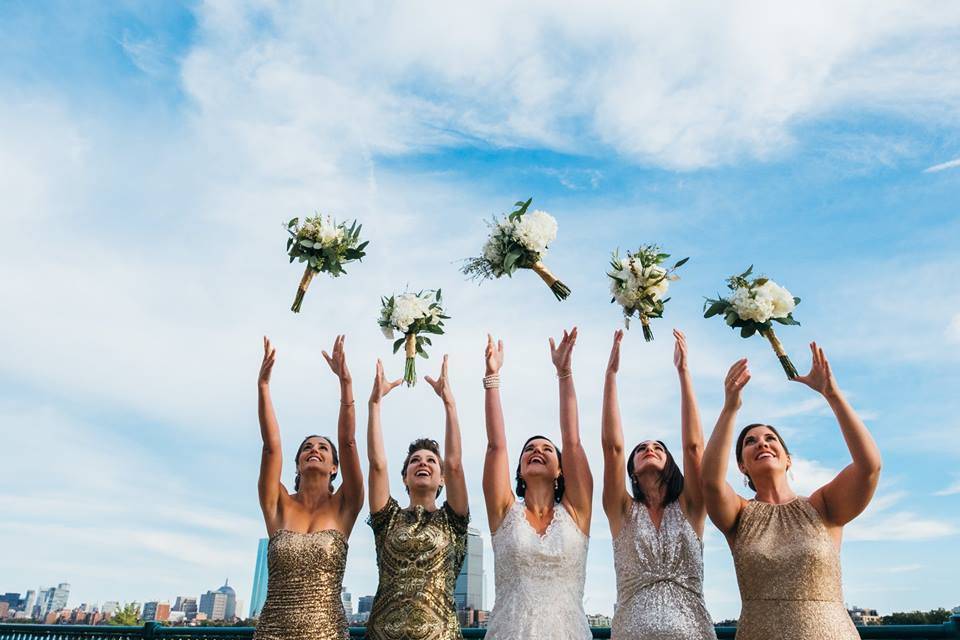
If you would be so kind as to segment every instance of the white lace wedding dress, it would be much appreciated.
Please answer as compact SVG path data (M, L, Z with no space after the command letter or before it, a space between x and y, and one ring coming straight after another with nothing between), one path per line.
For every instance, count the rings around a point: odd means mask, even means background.
M491 539L495 557L495 605L490 617L486 634L487 640L586 640L592 638L583 607L583 599L587 553L589 541L562 504L556 504L553 519L541 537L526 519L524 501L516 501Z

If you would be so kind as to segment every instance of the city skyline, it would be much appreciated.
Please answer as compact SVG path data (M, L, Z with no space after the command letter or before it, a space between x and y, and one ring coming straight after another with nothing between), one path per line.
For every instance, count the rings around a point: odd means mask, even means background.
M616 595L610 536L601 506L600 418L602 379L613 331L624 325L605 282L610 253L653 241L687 262L650 344L634 326L625 338L620 382L627 440L656 437L679 449L679 396L671 359L670 327L684 329L705 434L710 433L722 402L722 380L729 363L748 356L755 376L745 393L742 420L775 423L794 452L794 489L814 491L850 461L829 408L803 386L787 382L769 346L702 317L702 301L751 264L803 299L794 315L802 325L777 331L798 369L806 370L811 339L825 347L839 382L879 443L884 459L879 489L869 509L845 529L841 558L845 601L887 612L960 603L953 568L960 564L960 437L960 293L956 197L960 182L960 6L931 2L877 6L864 0L762 9L751 3L696 4L670 8L611 2L587 10L574 2L432 7L429 21L395 7L350 6L335 15L313 3L239 4L217 2L84 5L52 1L0 4L0 154L0 328L9 349L0 363L0 507L4 581L35 590L70 580L72 601L102 602L121 593L140 602L229 581L251 606L257 542L265 533L256 487L260 452L255 383L265 333L279 349L272 387L284 447L283 482L293 489L293 450L305 434L336 432L338 385L319 354L343 331L357 402L357 440L365 469L366 400L377 357L395 378L404 365L375 324L381 295L405 288L441 288L451 319L418 371L435 376L446 352L460 416L470 510L488 572L484 605L494 606L493 558L481 484L485 439L481 380L487 331L506 342L502 391L511 466L531 433L558 436L557 387L546 340L577 324L581 335L573 358L582 438L596 482L584 609L610 615ZM560 304L530 272L478 286L459 273L462 260L481 251L490 217L529 197L560 224L546 262L574 292ZM363 223L368 255L342 278L316 277L298 315L289 310L302 271L286 262L284 222L317 211ZM393 391L382 406L386 450L401 453L414 437L443 434L443 410L428 384ZM704 536L705 600L715 620L738 616L739 594L727 543L709 522ZM363 510L350 537L345 582L354 594L376 593L375 545ZM398 455L390 455L391 495L404 502ZM749 498L732 464L730 482Z

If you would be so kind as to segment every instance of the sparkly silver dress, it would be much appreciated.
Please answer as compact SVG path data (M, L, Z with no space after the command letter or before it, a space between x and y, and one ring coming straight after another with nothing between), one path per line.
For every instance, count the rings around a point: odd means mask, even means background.
M665 507L659 531L651 520L647 507L639 502L631 500L631 505L624 518L621 528L613 543L617 588L617 604L611 630L611 640L716 640L715 630L705 606L702 588L703 576L703 546L676 500Z
M586 559L589 541L562 504L556 504L553 518L541 537L526 519L524 501L518 501L510 509L492 538L495 561L495 579L496 601L488 623L486 640L589 640L592 636L582 604L586 570Z

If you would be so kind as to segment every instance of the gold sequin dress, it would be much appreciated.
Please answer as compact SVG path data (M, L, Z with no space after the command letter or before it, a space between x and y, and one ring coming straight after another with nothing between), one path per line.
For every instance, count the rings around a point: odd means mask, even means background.
M778 505L751 500L741 512L732 546L733 557L742 600L742 608L736 636L737 640L858 640L859 636L844 605L841 587L841 571L839 553L819 515L807 498L800 497L788 503Z
M342 585L348 548L346 539L340 531L330 529L309 533L298 533L280 529L271 535L268 545L268 592L253 638L258 640L343 640L348 637L348 629L341 598Z
M454 586L465 556L468 517L457 514L446 502L436 511L428 511L420 506L407 510L401 509L392 496L384 507L367 520L374 532L379 574L379 583L366 630L369 640L458 640L462 638L454 600Z
M659 529L654 525L645 504L631 499L631 506L624 516L620 531L613 541L614 559L617 584L617 603L611 629L612 640L716 640L715 630L704 602L703 589L703 545L676 500L665 506Z

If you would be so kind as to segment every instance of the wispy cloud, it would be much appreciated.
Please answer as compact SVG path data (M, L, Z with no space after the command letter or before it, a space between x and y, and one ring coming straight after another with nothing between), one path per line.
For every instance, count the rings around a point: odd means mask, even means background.
M939 496L950 496L960 494L960 476L955 475L953 482L944 488L935 492L934 495Z
M953 168L960 167L960 158L934 165L924 169L924 173L931 173L938 172Z

